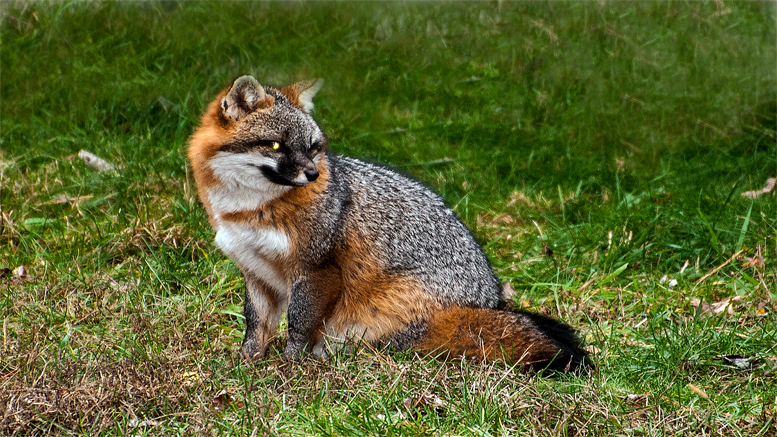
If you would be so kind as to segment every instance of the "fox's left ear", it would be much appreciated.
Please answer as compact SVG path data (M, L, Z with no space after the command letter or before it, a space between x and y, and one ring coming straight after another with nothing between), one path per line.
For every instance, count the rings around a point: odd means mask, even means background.
M279 89L289 99L291 103L299 107L306 112L310 113L314 107L312 100L313 98L321 88L324 82L322 78L301 81L286 87Z
M228 93L222 100L220 105L222 113L228 118L235 121L240 120L258 108L273 105L272 97L267 95L264 89L256 79L251 75L242 76L235 80Z

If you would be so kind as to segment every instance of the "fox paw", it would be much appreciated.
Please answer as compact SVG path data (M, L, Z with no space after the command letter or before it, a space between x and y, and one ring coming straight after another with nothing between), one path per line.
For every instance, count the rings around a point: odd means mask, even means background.
M289 342L286 347L283 354L283 360L291 362L300 362L305 355L305 346L299 346Z
M262 347L254 340L248 340L243 343L240 353L241 360L247 362L254 362L264 358L266 354L266 347Z

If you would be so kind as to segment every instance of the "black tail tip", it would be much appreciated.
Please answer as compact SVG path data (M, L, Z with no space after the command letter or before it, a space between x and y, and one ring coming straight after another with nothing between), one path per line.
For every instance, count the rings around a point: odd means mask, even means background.
M539 361L531 364L535 371L549 370L554 372L584 374L596 369L576 332L572 327L554 318L540 314L523 311L519 312L526 317L546 336L558 347L559 351L558 355L552 359Z

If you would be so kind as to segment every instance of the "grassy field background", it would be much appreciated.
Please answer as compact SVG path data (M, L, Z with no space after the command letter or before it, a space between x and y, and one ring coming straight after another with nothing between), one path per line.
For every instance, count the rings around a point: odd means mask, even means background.
M0 2L0 435L676 435L777 436L777 203L774 195L743 199L741 192L760 189L777 171L777 10L773 2L736 2L246 3L159 2ZM217 92L241 74L254 74L264 85L283 85L305 77L325 77L314 114L335 152L389 164L429 184L455 208L485 246L499 275L513 289L515 305L555 316L580 329L598 367L591 375L536 378L499 363L478 365L366 350L320 363L287 364L275 353L255 367L239 365L237 353L243 332L241 279L235 265L216 249L185 160L185 144L205 106ZM117 165L117 171L93 172L75 155L84 148Z

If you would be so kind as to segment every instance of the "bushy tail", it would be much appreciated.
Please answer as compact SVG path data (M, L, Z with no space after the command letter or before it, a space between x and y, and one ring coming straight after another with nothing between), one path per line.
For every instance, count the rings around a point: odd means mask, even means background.
M490 309L453 307L444 310L428 319L425 331L414 343L414 349L428 353L447 353L449 356L480 360L498 360L503 359L511 363L522 363L536 370L549 369L560 371L577 371L591 368L592 365L575 332L570 326L547 316L525 312L510 312Z

